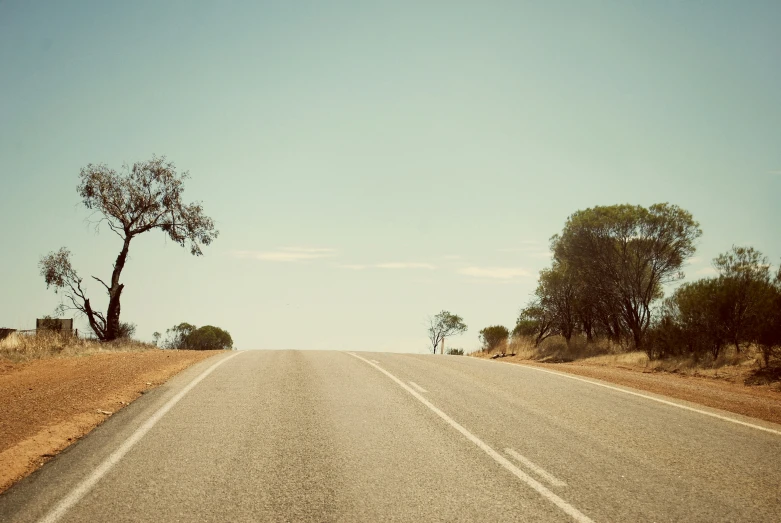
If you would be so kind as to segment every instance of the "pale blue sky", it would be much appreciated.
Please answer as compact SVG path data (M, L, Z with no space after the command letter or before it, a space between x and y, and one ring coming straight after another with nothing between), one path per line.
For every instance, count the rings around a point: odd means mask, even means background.
M536 273L548 264L547 241L575 210L602 204L671 202L690 210L705 231L687 275L706 274L712 258L735 243L754 245L777 263L781 257L781 2L158 2L36 2L0 0L0 219L2 225L0 327L31 328L36 317L52 312L59 300L38 275L39 256L67 245L82 276L107 276L120 245L113 233L92 231L76 194L78 171L88 163L122 164L163 154L192 175L185 196L202 201L222 234L198 259L153 232L134 241L125 273L122 318L135 323L142 339L182 321L228 329L239 348L291 348L426 351L425 318L445 308L464 317L470 332L448 345L476 348L478 329L495 323L510 327L536 285ZM92 300L101 302L100 287L91 285Z

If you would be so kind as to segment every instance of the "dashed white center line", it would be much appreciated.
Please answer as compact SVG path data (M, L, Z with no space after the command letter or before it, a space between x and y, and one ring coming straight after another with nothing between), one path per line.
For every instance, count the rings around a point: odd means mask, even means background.
M566 487L566 483L560 480L537 465L516 451L510 448L506 448L505 452L539 476L555 487Z
M419 385L414 382L410 381L409 380L409 384L419 392L423 393L427 393L428 391Z
M415 390L397 377L373 362L349 351L348 354L372 366L396 383L462 435L504 468L540 495L555 505L566 514L579 523L594 523L590 518L515 465L502 455L450 417Z

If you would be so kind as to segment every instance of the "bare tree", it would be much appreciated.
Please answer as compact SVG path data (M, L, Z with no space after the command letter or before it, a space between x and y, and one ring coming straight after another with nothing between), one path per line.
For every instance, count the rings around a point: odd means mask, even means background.
M43 257L39 265L47 286L55 286L55 292L62 291L66 300L60 305L60 310L74 310L85 314L96 336L103 341L110 341L120 337L120 300L124 285L120 283L121 272L124 268L132 239L141 234L156 229L162 230L172 240L183 247L189 247L191 254L197 256L202 255L201 246L207 246L219 235L211 218L206 216L200 203L186 204L182 202L184 182L189 176L187 172L177 173L174 164L161 157L154 157L149 161L134 163L131 167L125 166L120 174L104 165L89 164L81 170L78 192L85 207L94 212L96 229L104 222L122 241L122 247L114 263L109 283L95 276L91 277L104 287L108 295L109 303L105 314L95 310L86 294L83 282L71 264L70 251L64 247Z
M467 325L463 323L463 319L461 317L443 310L438 314L429 318L428 323L429 323L428 334L434 354L436 354L437 346L441 343L444 338L463 333L467 331Z

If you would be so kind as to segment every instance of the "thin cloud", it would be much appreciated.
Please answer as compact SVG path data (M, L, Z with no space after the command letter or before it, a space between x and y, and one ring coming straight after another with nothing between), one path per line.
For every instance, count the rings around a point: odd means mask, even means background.
M376 269L424 269L431 270L436 269L436 266L428 263L389 262L384 263L374 264L341 264L336 267L353 270L361 270L373 268Z
M693 257L688 260L688 262L691 264L696 264L701 262L703 258L699 257Z
M359 264L340 264L335 267L342 268L352 270L363 270L369 267L370 266Z
M461 274L474 277L483 278L487 278L505 280L510 280L521 277L526 277L531 274L525 269L517 267L473 267L464 268L457 271Z
M434 265L426 263L414 263L392 262L387 263L383 263L377 264L374 266L381 269L423 269L432 270L436 268Z
M235 251L234 256L244 259L255 259L265 261L288 262L296 262L331 257L337 255L335 249L327 248L291 247L284 247L271 251Z
M696 271L696 274L705 276L714 275L718 274L718 272L715 268L711 267L705 267Z
M449 260L458 260L462 258L462 256L458 255L446 255L442 256L442 259Z

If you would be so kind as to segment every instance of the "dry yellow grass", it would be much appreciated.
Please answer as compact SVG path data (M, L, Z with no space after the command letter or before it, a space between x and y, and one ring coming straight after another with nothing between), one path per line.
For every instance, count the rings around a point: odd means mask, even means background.
M44 358L75 356L109 352L130 351L140 351L156 349L156 346L132 340L118 340L114 342L104 343L94 340L87 340L55 332L43 332L32 334L14 333L0 341L0 357L15 363Z
M536 348L529 340L511 340L506 347L500 347L493 351L472 353L473 356L487 358L500 354L514 354L513 358L544 363L571 363L585 366L623 369L644 372L657 372L716 379L736 383L768 384L773 391L781 388L781 383L775 372L763 372L760 352L754 347L746 347L739 353L732 347L726 347L715 361L707 355L696 358L691 356L666 358L659 360L650 360L645 352L639 351L627 351L620 346L603 342L588 345L582 340L575 340L568 346L562 338L552 337L544 341Z

